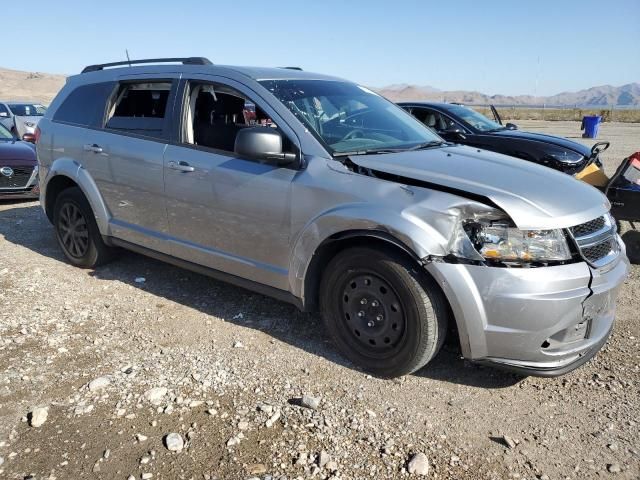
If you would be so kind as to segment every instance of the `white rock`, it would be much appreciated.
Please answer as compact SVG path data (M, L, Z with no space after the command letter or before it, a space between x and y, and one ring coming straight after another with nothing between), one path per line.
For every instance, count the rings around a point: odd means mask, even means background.
M102 389L106 387L110 384L110 382L109 378L105 377L99 377L89 382L88 387L91 392L96 391Z
M311 395L303 395L299 404L303 407L315 410L319 407L320 403L320 398L309 396Z
M318 459L318 466L322 468L326 465L331 461L330 455L324 450L320 452Z
M146 435L142 434L136 434L136 438L138 442L144 442L149 438Z
M43 425L46 421L48 416L48 407L38 407L33 410L29 415L30 421L30 425L33 427L39 427Z
M157 404L161 403L164 397L168 392L167 388L163 387L155 387L148 390L144 393L144 398L153 404Z
M165 445L168 450L177 452L181 452L184 447L184 441L180 434L176 433L170 433L165 436Z
M141 477L142 479L143 480L147 480L153 478L153 474L151 473L143 473Z
M4 462L4 458L2 457L0 457L0 467Z
M429 474L429 462L428 458L424 453L420 452L412 457L408 464L408 473L413 474L425 476Z
M247 430L249 427L249 422L245 421L240 421L238 424L238 429L242 431Z
M213 416L217 415L217 413L218 413L216 409L214 409L210 408L212 409L207 409L206 412L208 415Z
M233 345L233 348L242 348L245 346L239 341L235 341Z
M203 405L204 402L200 400L194 400L190 402L189 405L190 408L196 408L202 405Z
M266 422L265 424L267 428L271 428L279 419L281 414L280 410L277 410Z

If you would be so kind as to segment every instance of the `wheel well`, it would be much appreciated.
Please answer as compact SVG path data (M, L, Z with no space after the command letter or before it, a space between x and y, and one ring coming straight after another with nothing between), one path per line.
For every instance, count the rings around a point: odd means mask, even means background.
M53 209L58 195L63 191L69 188L79 186L71 179L63 175L58 175L50 180L47 185L45 203L45 211L50 221L53 221Z
M381 249L397 251L418 264L422 262L411 249L395 238L383 232L368 231L364 232L358 231L354 232L346 232L333 235L323 242L317 249L314 254L306 273L304 283L304 311L317 311L319 306L319 290L324 268L337 254L346 249L359 246L376 247Z

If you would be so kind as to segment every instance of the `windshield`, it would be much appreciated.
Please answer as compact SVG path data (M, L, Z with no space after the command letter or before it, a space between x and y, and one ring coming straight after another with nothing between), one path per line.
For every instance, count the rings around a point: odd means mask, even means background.
M12 104L8 106L12 113L17 116L42 116L46 113L46 108L42 105L38 104Z
M328 149L334 155L348 152L354 154L390 149L397 150L414 148L424 144L444 142L441 138L405 112L400 108L366 88L346 82L319 80L266 80L259 82L274 94L296 117L302 121Z
M483 132L495 130L501 130L506 128L496 122L489 119L478 112L468 107L460 105L448 105L447 110L459 117L472 127Z
M0 141L13 140L14 138L10 131L1 124L0 125Z

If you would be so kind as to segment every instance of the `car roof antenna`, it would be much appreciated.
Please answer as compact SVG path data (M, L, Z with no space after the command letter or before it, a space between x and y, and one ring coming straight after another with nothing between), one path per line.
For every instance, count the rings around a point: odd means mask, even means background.
M128 49L125 49L126 56L127 58L128 63L129 61L129 65L131 68L131 64L130 61L131 63L130 57L128 51Z

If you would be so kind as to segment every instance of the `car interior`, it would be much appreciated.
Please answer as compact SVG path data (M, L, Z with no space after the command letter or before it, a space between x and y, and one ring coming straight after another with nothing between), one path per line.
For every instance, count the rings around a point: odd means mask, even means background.
M431 110L421 109L413 109L412 114L419 120L428 127L436 131L444 131L448 129L451 125L451 121L447 122L443 115L437 112Z
M187 143L230 152L234 152L235 140L238 132L242 129L255 126L262 126L277 129L277 125L261 108L238 92L227 87L210 84L192 84L189 92L188 101L186 106L184 139ZM292 145L283 134L283 146L285 151L292 151Z

